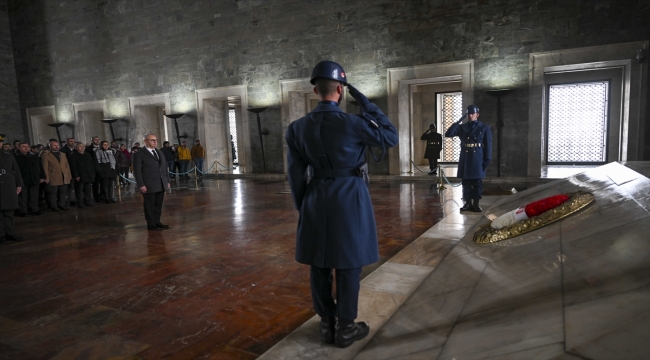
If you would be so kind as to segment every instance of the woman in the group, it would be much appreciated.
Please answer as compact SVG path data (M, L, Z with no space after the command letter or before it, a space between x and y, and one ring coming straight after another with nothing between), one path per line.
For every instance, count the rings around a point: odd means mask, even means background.
M131 151L131 155L133 158L133 156L139 149L139 147L135 146L133 146ZM133 165L132 162L129 168L130 172L133 173Z
M116 175L117 177L116 162L113 150L109 148L109 144L108 141L102 141L99 148L95 153L98 166L97 172L100 179L101 188L105 198L105 202L108 204L117 202L113 198L113 186Z
M120 180L120 184L125 185L129 185L128 181L129 175L129 171L131 164L131 155L124 144L121 144L117 153L116 159L119 167L119 174L121 175Z

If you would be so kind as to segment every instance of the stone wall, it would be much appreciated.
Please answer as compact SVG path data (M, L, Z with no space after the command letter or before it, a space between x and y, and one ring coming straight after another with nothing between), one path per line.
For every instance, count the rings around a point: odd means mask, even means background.
M369 0L365 1L247 0L215 1L165 0L79 0L75 1L9 0L9 11L20 97L22 108L56 105L58 121L72 121L72 103L108 99L109 117L129 117L127 97L170 93L172 112L186 112L188 118L178 121L190 144L197 137L195 89L247 84L249 107L270 106L262 116L267 169L271 172L283 172L282 146L283 140L278 80L308 77L314 64L323 59L333 59L345 67L351 82L382 106L386 104L386 69L390 68L471 59L475 60L475 102L481 106L481 119L493 125L496 121L496 100L482 92L487 89L508 88L515 90L502 99L504 120L502 175L518 176L526 175L529 53L536 52L644 40L650 39L650 3L644 0L528 0L516 1L494 0L459 1L441 0L423 1ZM253 163L256 173L262 169L257 124L253 113L243 112L249 118ZM385 159L383 164L371 165L375 172L388 172ZM496 167L492 164L488 172L495 175Z
M21 119L20 108L13 52L8 13L6 0L0 1L0 133L5 134L7 138L6 141L11 142L15 139L21 140L25 139L26 127Z

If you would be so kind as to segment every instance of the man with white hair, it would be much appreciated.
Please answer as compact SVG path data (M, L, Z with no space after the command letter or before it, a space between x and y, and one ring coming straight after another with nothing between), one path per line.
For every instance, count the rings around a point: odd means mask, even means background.
M145 147L139 151L134 153L132 163L134 176L136 180L138 188L143 195L144 201L144 210L148 230L162 230L169 229L168 225L162 224L160 220L165 191L171 187L168 174L166 160L163 152L156 149L158 142L156 134L147 134L144 138Z

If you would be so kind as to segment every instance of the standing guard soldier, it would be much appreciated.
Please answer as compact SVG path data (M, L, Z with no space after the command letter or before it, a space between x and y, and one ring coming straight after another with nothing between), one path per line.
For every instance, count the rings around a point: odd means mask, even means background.
M320 100L317 107L306 116L290 124L286 134L288 149L288 175L295 206L300 214L297 232L296 261L311 266L310 279L313 304L316 312L321 318L319 328L323 341L344 348L365 337L369 332L369 325L365 322L356 322L361 270L363 266L379 261L375 219L368 189L362 177L365 163L365 146L390 147L397 145L398 135L395 128L381 110L356 89L347 83L346 74L340 65L331 61L322 61L316 65L312 72L311 81ZM342 99L345 85L364 111L363 116L351 115L344 112L338 106ZM336 273L336 302L332 295L332 271ZM313 169L313 177L309 182L305 175L309 167Z
M478 121L479 113L479 108L475 105L471 105L467 107L467 113L457 122L452 125L445 133L445 137L451 137L458 136L461 142L461 149L459 162L457 176L462 179L463 199L466 202L460 211L482 212L479 203L482 193L482 180L486 175L486 169L490 162L492 149L492 134L489 125ZM469 116L469 121L463 124L462 123L466 116Z
M442 135L436 132L436 127L434 124L430 124L430 128L421 136L421 140L427 141L426 152L425 150L424 158L428 159L430 168L429 175L435 175L437 172L438 160L440 157L440 153L442 149Z

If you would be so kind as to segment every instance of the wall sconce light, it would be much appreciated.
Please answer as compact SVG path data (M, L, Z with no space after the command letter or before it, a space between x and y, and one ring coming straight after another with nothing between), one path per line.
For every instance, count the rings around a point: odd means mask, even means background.
M258 131L260 139L261 150L262 154L263 162L263 167L264 173L266 173L266 169L265 156L263 142L263 133L261 128L260 119L260 113L265 111L268 107L262 107L260 108L254 108L246 109L250 112L255 113L257 117Z
M497 120L496 124L497 132L497 176L500 177L501 175L501 169L502 131L504 124L502 116L501 103L501 97L507 93L511 92L511 89L496 89L494 90L488 90L484 92L487 94L493 96L497 98Z
M53 127L56 129L57 136L60 143L62 142L59 129L62 126L66 124L64 123L51 123L46 125Z
M180 135L177 119L178 119L186 114L182 113L172 114L167 115L163 109L163 113L165 116L174 120L175 129L176 129L178 145L181 145L182 143L181 139L186 138L188 138L188 135L184 134L185 135Z
M101 121L104 123L110 124L109 125L113 142L121 141L124 139L122 138L116 138L114 134L113 123L119 120L115 118L111 119L102 119Z
M645 59L645 52L643 48L639 48L637 51L636 58L637 63L642 63Z

